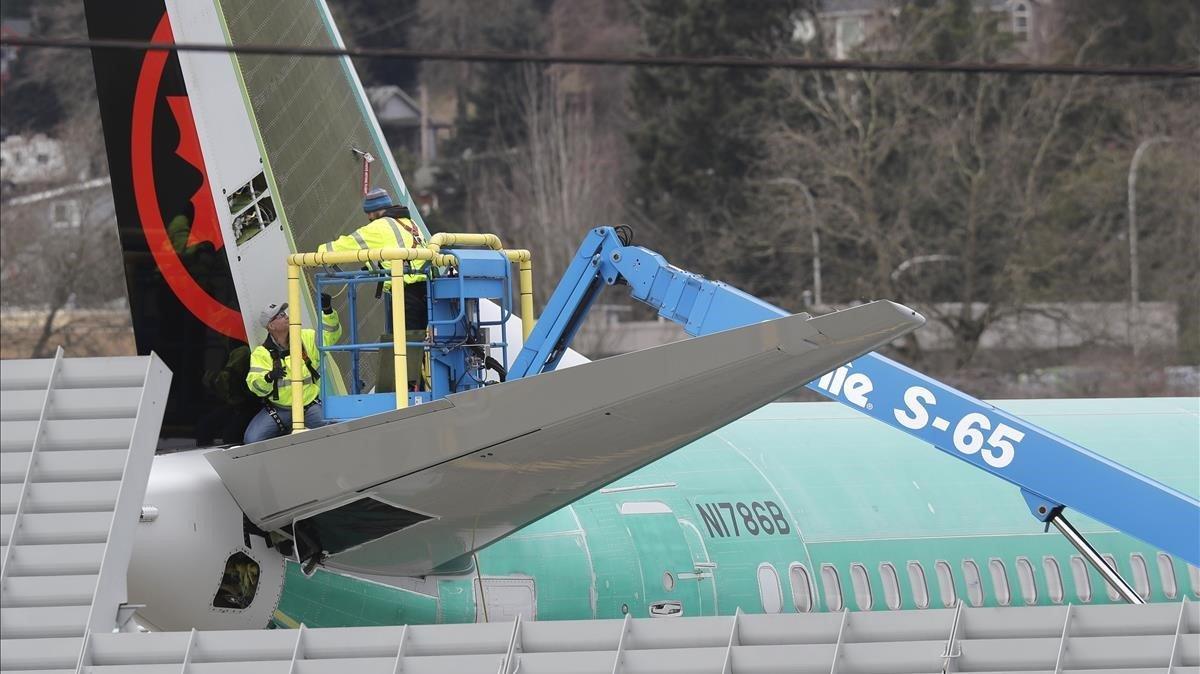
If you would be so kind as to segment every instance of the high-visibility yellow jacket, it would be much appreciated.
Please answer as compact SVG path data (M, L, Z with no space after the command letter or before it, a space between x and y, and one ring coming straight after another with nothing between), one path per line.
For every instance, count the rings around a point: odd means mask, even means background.
M318 252L337 251L351 251L392 247L407 248L414 248L422 243L419 229L411 219L403 218L380 217L355 231L318 247ZM425 274L420 272L427 262L423 260L414 260L409 262L410 273L404 274L404 284L423 283L426 279ZM385 260L381 264L383 271L390 272L393 261ZM390 291L390 280L384 283L385 290ZM368 263L368 267L374 269L373 263Z
M292 402L290 360L288 350L279 347L269 334L265 341L251 352L249 371L245 382L251 392L280 407L289 408ZM318 353L315 342L316 338L315 329L301 329L301 339L303 359L303 404L308 405L318 397L320 390ZM321 313L325 334L324 343L331 344L340 340L342 330L338 316L336 312L328 314ZM267 381L266 375L278 365L284 369L284 377L273 382Z

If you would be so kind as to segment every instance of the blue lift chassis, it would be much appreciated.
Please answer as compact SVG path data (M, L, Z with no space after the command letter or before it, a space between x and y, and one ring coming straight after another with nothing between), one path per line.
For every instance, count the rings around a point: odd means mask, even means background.
M1056 527L1131 604L1143 601L1062 515L1068 506L1196 565L1200 565L1200 501L1128 469L1067 440L876 353L870 353L806 385L810 389L883 422L1018 487L1037 520ZM662 317L682 324L689 335L700 336L790 314L730 286L673 267L655 252L630 244L612 227L599 227L588 233L508 374L511 379L554 370L594 301L606 285L627 284L634 298L656 308Z

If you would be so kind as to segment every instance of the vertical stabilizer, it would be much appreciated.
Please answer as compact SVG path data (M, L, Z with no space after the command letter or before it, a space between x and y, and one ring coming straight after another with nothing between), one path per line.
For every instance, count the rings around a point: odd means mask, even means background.
M243 384L250 349L266 334L255 322L260 306L286 299L285 255L310 250L367 223L360 204L365 185L384 188L409 207L413 221L428 232L396 166L350 59L216 53L98 50L93 57L139 353L158 352L176 374L163 434L206 441L240 442L245 422L258 406ZM104 2L86 4L90 37L172 42L269 45L344 46L324 0L266 3L247 0L149 0L115 12ZM361 292L356 314L361 334L383 334L383 305ZM364 181L362 156L356 149L374 156L368 181ZM520 329L507 327L509 347L520 347ZM368 389L374 381L372 362L359 373ZM312 303L299 308L311 326ZM346 316L344 298L335 298L335 307Z
M220 408L232 402L213 385L229 358L248 338L228 256L228 239L222 227L205 156L200 145L190 99L175 53L98 49L92 55L138 353L158 353L175 374L162 434L206 441L221 436ZM88 2L85 9L90 37L172 42L173 30L161 1L133 3L116 11L106 3Z
M262 156L267 184L274 196L289 251L309 251L368 222L361 206L365 186L382 187L409 208L413 221L429 234L396 166L361 83L349 58L309 58L268 55L238 55L232 59L237 83ZM187 27L189 41L223 42L234 45L298 45L322 47L344 46L324 0L298 0L286 3L266 3L249 0L220 0L212 6L180 0L168 0L167 7L179 25ZM251 284L246 297L257 287L268 287L284 278L281 262L256 250L238 251L246 278L270 274L270 278ZM367 293L361 293L357 309L358 327L365 335L385 333L383 305ZM209 72L206 54L182 54L181 61L189 87ZM368 180L364 181L363 162L356 149L374 156ZM374 363L366 361L361 376L368 387L374 383ZM336 298L335 309L344 310L343 298Z

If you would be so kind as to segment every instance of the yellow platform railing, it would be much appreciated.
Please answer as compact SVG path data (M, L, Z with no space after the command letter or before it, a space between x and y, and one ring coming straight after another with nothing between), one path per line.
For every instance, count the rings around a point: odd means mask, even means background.
M289 312L289 365L291 394L292 432L304 431L303 372L301 341L301 312L296 309L301 306L301 268L354 263L425 260L438 267L458 265L453 253L441 253L442 246L486 247L501 253L510 261L519 265L519 288L523 338L527 340L534 324L533 305L531 253L524 249L505 250L496 235L472 233L437 233L423 247L367 249L290 254L287 258L288 272L288 304L294 309ZM406 329L404 302L403 263L390 268L391 282L392 330L395 340L393 348L396 408L401 409L408 406L406 345L403 341Z

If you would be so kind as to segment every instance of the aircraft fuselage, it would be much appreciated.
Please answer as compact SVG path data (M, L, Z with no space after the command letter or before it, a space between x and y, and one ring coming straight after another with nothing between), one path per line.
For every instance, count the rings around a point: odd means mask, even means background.
M255 536L244 536L240 513L219 482L198 452L158 457L146 502L159 508L159 520L143 525L130 575L130 600L148 605L143 618L158 628L202 627L329 626L510 620L517 614L536 620L636 617L777 612L939 608L957 602L985 606L1120 602L1057 533L1043 533L1015 489L833 403L774 403L502 539L454 569L421 578L363 576L320 569L310 578ZM1000 405L1180 489L1195 493L1200 459L1186 440L1195 430L1196 399L1009 401ZM1090 539L1151 602L1200 597L1200 572L1128 536L1076 515ZM245 609L212 606L226 560L239 552L253 556L261 565L255 597ZM1159 453L1138 453L1131 439L1153 437ZM150 535L155 526L174 532L169 543Z

